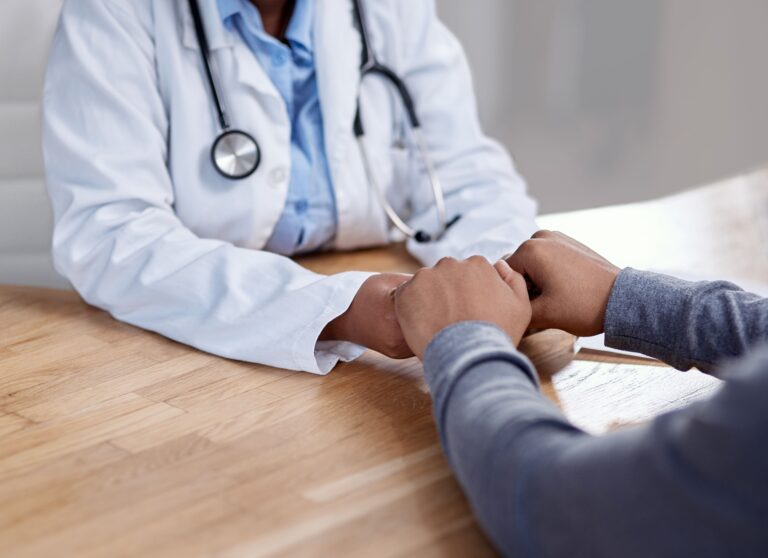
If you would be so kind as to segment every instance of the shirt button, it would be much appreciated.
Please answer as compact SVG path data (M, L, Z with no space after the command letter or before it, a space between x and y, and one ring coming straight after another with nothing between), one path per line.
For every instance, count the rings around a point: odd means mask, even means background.
M286 182L288 176L288 172L286 168L281 166L275 168L270 172L268 177L269 183L273 186L278 186Z
M274 51L271 57L271 60L273 65L278 67L283 65L288 61L288 56L285 52L281 51Z

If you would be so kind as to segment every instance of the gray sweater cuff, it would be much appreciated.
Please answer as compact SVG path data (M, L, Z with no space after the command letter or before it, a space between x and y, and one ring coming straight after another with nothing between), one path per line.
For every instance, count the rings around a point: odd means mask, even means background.
M505 361L512 364L538 388L539 380L534 367L528 359L514 347L512 342L503 330L488 322L471 321L452 325L442 330L429 344L425 352L424 363L425 377L433 397L435 411L439 419L454 387L463 374L479 364L490 361Z
M606 311L605 324L605 341L607 346L616 349L642 353L654 358L665 361L682 369L686 368L687 362L683 361L677 362L679 354L679 332L682 326L691 292L691 283L668 276L627 268L620 273L614 285Z

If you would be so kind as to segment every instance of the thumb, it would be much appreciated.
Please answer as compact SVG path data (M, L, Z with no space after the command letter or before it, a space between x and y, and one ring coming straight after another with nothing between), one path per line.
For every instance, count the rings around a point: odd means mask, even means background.
M526 282L522 275L516 272L506 261L502 259L495 263L494 267L501 278L516 295L528 297Z
M513 291L519 297L531 300L531 309L532 313L530 327L535 330L542 329L549 329L551 321L549 315L548 300L544 296L533 296L540 294L529 286L525 278L519 273L512 269L506 261L502 260L494 265L501 278Z
M524 296L533 302L536 299L542 294L538 287L525 275L522 274L510 266L506 260L501 260L495 264L496 270L507 285L519 296Z
M494 265L494 267L503 281L511 288L514 288L513 281L514 277L516 273L504 259L497 261Z

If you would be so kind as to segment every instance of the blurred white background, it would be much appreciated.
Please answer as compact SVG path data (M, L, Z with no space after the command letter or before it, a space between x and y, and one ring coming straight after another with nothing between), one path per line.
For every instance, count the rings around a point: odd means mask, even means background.
M489 133L510 147L544 213L652 198L768 164L768 0L437 0L441 16L465 44L474 71L482 118ZM59 286L65 283L54 274L49 261L50 215L43 185L39 138L39 98L46 53L61 0L1 0L0 5L0 282Z
M768 2L764 0L487 0L437 0L443 19L464 43L474 70L483 120L489 133L504 142L512 151L544 213L646 199L722 178L768 163Z

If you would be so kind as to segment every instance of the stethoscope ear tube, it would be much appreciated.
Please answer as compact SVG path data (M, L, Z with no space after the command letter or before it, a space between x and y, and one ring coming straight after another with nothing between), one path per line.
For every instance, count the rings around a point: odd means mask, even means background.
M439 202L436 195L436 207L438 211L438 218L442 225L437 236L431 234L424 230L417 230L408 225L398 214L387 199L386 195L373 170L365 140L365 134L356 135L356 138L368 184L372 188L391 223L407 237L413 239L419 243L428 243L440 240L448 230L460 220L461 215L456 215L449 221L445 222L445 206L441 188L438 181L437 186L433 185L433 193L437 192L440 197Z
M419 237L423 238L428 234L423 231L418 231L409 226L397 213L388 201L384 192L373 170L365 141L364 135L358 135L356 138L368 184L371 186L378 198L381 205L392 224L408 237L413 238Z
M414 100L404 81L390 68L379 62L372 47L364 11L361 0L353 0L354 12L362 40L361 83L367 76L378 75L395 88L403 104L420 157L429 180L436 208L440 234L434 236L422 230L415 230L402 220L388 201L384 192L373 171L365 142L365 130L360 109L360 97L358 93L358 104L353 126L354 132L360 151L368 181L375 191L386 214L393 225L408 237L422 243L428 243L441 238L450 227L457 222L460 216L455 217L449 222L447 218L444 192L425 141Z
M364 68L361 72L361 80L370 75L378 75L390 82L392 86L396 89L405 109L411 128L416 130L421 128L421 123L416 110L414 101L408 88L395 72L389 68L374 61L368 68Z

